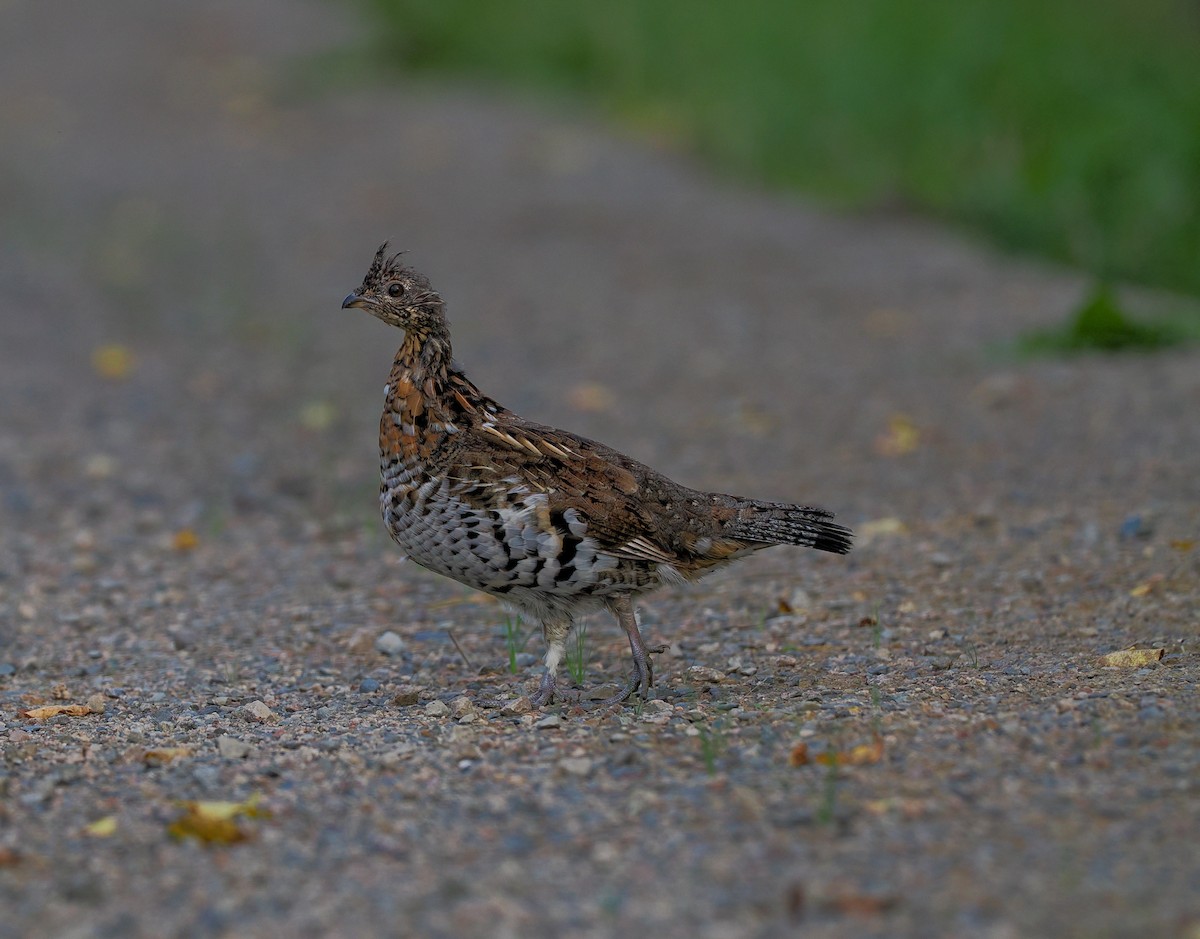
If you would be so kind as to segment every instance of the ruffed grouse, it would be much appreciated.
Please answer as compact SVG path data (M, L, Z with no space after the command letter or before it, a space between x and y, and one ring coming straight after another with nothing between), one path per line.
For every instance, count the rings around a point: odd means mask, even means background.
M636 690L645 698L654 678L649 654L665 650L646 647L638 628L633 598L664 584L694 580L738 557L775 544L791 544L844 554L850 549L851 531L831 522L831 514L821 509L698 491L677 484L651 468L597 442L520 417L483 394L452 359L450 335L442 298L423 275L400 264L398 255L387 256L386 242L378 251L361 286L345 298L342 308L359 307L405 333L388 379L380 428L382 515L392 539L419 565L502 599L521 614L540 623L548 647L545 670L533 700L538 707L560 695L555 681L575 615L606 607L626 632L632 650L633 671L626 686L598 706L616 705Z

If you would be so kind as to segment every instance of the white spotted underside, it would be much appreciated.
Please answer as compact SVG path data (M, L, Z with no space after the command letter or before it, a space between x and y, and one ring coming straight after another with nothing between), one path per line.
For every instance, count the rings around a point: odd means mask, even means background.
M586 520L572 508L552 515L547 493L534 491L515 477L492 484L428 474L427 469L386 462L382 463L381 512L390 535L412 560L428 569L493 595L541 620L565 619L589 606L601 606L606 596L617 592L638 593L679 577L668 564L634 565L602 548L588 533Z

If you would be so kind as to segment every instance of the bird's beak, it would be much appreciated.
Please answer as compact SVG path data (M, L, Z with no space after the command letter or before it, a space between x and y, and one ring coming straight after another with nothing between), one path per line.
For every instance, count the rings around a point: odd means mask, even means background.
M352 293L346 296L341 305L342 309L353 308L361 308L366 306L365 302L359 295Z

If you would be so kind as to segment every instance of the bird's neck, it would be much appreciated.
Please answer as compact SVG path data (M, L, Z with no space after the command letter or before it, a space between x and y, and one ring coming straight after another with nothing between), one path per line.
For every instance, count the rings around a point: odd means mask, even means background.
M390 379L402 378L433 395L445 386L448 373L453 364L449 335L420 334L410 330L406 331L404 340L395 356Z
M448 383L452 365L449 337L422 336L409 331L396 355L387 385L385 406L380 426L380 446L385 458L390 454L411 458L428 455L430 446L455 428L449 398Z

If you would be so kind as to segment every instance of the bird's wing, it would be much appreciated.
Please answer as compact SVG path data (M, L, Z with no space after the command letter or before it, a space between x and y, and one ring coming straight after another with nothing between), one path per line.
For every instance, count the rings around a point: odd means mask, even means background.
M588 533L608 554L647 562L676 563L686 548L672 517L682 515L691 519L696 513L688 510L686 495L695 495L648 467L595 441L520 418L504 410L487 414L456 436L457 464L470 478L474 498L504 501L515 490L545 494L551 520L572 509L586 523Z

